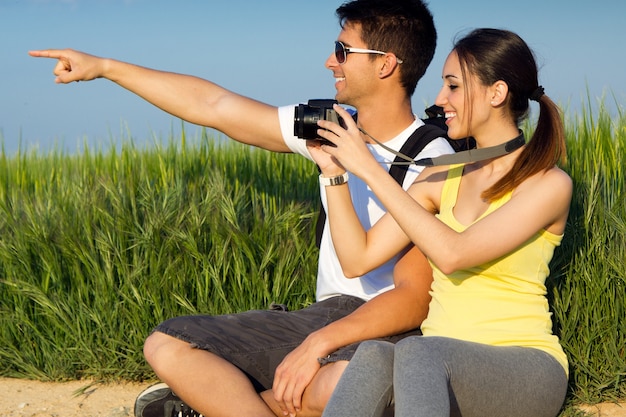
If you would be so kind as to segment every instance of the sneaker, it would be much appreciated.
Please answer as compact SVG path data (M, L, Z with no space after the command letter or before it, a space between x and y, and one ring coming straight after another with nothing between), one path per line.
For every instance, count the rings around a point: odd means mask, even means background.
M204 417L200 413L194 410L183 402L165 383L158 383L149 387L139 394L135 402L134 413L136 417Z

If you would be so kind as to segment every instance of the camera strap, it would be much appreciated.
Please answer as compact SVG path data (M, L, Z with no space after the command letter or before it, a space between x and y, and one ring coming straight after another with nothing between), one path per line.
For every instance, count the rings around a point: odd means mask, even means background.
M435 166L470 163L499 157L510 153L520 148L526 143L523 132L520 130L517 137L504 143L490 147L467 150L450 154L443 155L433 158L426 158L415 160L386 146L374 138L361 128L358 128L362 133L369 137L382 147L405 161L392 162L391 165L406 165Z

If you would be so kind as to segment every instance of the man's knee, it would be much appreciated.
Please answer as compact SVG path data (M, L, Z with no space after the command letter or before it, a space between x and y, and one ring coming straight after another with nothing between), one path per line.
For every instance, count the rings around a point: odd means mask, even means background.
M166 361L170 357L176 357L176 354L180 352L181 349L190 349L189 343L188 343L158 331L149 335L144 342L143 354L147 361L153 368Z
M318 372L305 391L303 398L303 406L309 411L311 416L321 416L322 413L340 378L348 364L348 361L336 361L328 364L322 367Z
M298 417L320 417L332 393L349 361L339 361L330 363L322 367L317 373L311 382L304 391L302 401L302 410L298 413ZM274 399L272 391L269 390L261 393L261 396L266 403L278 417L282 417L282 413L278 405Z
M161 344L162 344L162 340L161 335L164 335L158 332L154 332L149 335L144 342L143 351L144 356L149 363L152 361Z

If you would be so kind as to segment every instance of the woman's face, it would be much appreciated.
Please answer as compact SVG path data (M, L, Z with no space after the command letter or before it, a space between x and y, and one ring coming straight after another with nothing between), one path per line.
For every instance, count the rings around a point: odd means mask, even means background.
M442 73L443 85L434 103L443 108L448 128L448 135L455 140L479 134L482 126L485 122L490 108L488 97L488 89L480 83L478 79L467 70L463 73L457 53L453 50L447 58Z

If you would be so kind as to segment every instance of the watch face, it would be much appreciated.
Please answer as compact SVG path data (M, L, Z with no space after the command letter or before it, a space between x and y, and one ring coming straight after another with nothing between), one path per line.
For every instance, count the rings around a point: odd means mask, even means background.
M320 183L325 186L330 186L341 185L345 183L347 183L349 176L347 172L343 174L338 176L332 177L325 177L321 175L319 177Z

